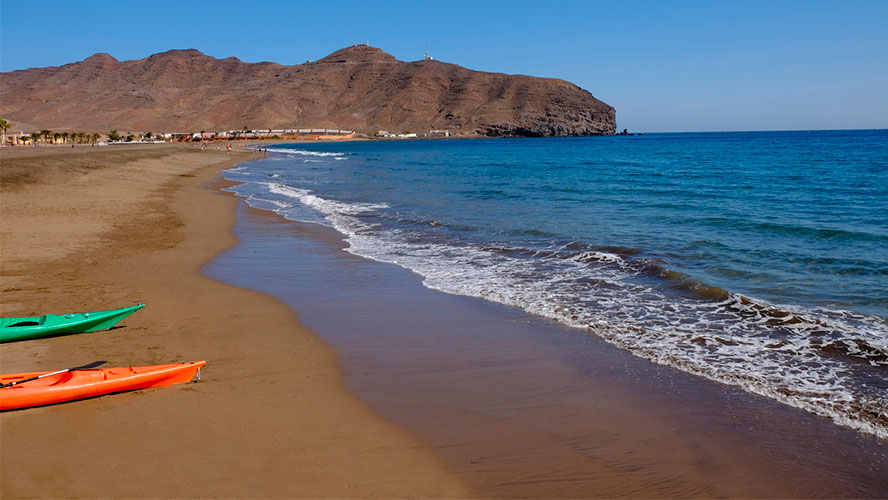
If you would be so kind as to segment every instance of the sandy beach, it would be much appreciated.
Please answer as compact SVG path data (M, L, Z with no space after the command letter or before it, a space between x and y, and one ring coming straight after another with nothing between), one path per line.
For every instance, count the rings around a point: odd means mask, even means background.
M103 360L111 367L208 360L199 382L0 414L0 496L7 498L743 498L878 497L886 489L884 448L877 440L784 405L637 358L600 340L512 308L428 289L411 271L350 254L340 234L324 226L296 222L250 206L221 188L231 185L218 172L236 164L265 156L236 147L232 153L183 144L97 148L43 147L2 149L0 176L0 314L7 316L93 311L144 303L148 306L109 331L0 345L0 367L3 373L61 369Z
M200 267L236 242L231 232L237 199L218 190L218 170L259 156L236 147L233 154L176 144L155 146L7 148L2 150L0 213L2 298L0 310L4 317L89 311L146 303L147 307L110 331L7 344L0 351L3 372L54 370L105 359L110 366L131 366L201 360L208 362L198 383L128 393L0 415L2 466L0 497L137 498L226 497L230 498L313 497L471 497L463 481L422 442L405 430L384 420L346 391L334 353L300 323L287 306L266 295L213 281L201 275Z
M886 60L888 1L808 2L801 16L795 5L710 2L678 7L632 3L606 8L586 2L559 9L533 2L450 4L279 2L197 5L115 4L108 8L0 2L0 499L534 499L888 499L888 112Z

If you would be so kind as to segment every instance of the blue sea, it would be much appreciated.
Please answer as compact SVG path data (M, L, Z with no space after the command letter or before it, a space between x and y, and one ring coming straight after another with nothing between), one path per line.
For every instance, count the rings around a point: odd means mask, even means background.
M801 408L863 432L888 439L888 130L696 133L579 138L382 141L272 145L268 157L225 171L225 178L242 183L230 189L254 207L272 211L288 219L331 226L344 235L350 253L413 270L428 288L509 305L600 337L635 355Z

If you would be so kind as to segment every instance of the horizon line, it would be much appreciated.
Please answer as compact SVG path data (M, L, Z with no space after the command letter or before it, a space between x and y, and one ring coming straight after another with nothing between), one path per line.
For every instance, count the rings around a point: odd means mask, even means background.
M748 130L695 130L673 131L629 131L629 134L637 134L641 133L648 134L687 133L742 133L765 132L813 132L836 131L888 131L888 126L881 128L823 128L801 129L770 129ZM614 135L620 135L618 133Z

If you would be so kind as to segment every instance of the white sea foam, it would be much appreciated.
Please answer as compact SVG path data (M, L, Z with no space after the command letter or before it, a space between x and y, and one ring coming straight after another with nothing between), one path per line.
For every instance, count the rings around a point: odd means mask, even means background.
M623 259L619 256L615 254L596 251L587 251L576 255L571 259L580 262L587 262L596 261L603 262L622 263Z
M776 305L730 293L722 302L680 296L646 285L637 279L643 268L616 254L596 251L568 252L563 248L551 248L544 252L517 252L515 248L474 246L460 241L431 241L425 233L405 227L384 229L363 217L389 207L385 204L344 202L322 198L307 190L276 183L258 182L240 195L257 188L308 207L348 238L349 252L378 261L396 264L422 275L425 286L448 293L477 297L516 307L591 332L641 357L747 390L832 419L836 423L888 439L888 395L862 392L854 380L861 375L851 363L823 355L824 344L842 341L848 355L870 360L863 369L884 370L888 364L888 326L876 319L841 311L834 311ZM292 207L284 203L272 209L293 219ZM882 370L863 376L885 377Z
M291 149L280 148L276 148L272 150L277 153L280 153L292 156L305 156L328 157L344 157L347 153L333 152L322 152L305 150Z
M389 205L382 203L346 203L333 200L328 200L314 195L308 190L300 189L291 187L277 183L267 183L270 192L286 196L291 197L306 205L316 209L325 214L332 217L344 215L357 215L365 212L387 208Z
M276 211L282 209L287 209L292 207L292 203L288 203L278 200L266 198L258 195L249 195L245 200L252 206L258 208L262 208L258 204L262 203L266 203L274 207L276 207L271 209Z

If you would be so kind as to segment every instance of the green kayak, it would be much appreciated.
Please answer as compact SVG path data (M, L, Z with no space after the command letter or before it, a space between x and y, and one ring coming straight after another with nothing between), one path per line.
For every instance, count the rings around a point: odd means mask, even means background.
M94 312L59 315L50 314L36 317L0 318L0 343L9 342L69 334L83 333L112 328L116 324L131 314L145 307L144 303L134 306L125 308Z

